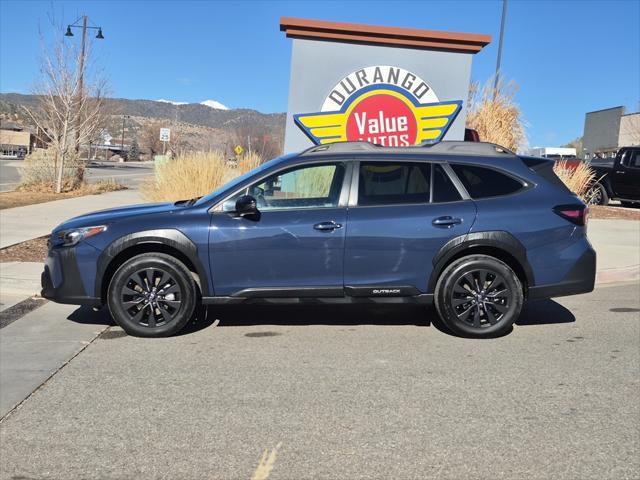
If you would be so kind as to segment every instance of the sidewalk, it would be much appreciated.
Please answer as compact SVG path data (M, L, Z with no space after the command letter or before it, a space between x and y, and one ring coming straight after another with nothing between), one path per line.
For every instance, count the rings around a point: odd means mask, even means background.
M61 305L49 302L0 330L0 419L41 385L62 366L94 340L111 322L106 311L96 313L86 308L80 310L77 306Z
M640 222L631 220L591 219L588 225L588 237L597 253L597 272L596 283L599 284L623 281L636 281L640 279Z
M0 263L0 311L3 311L19 302L40 292L40 277L43 270L43 264L35 262L9 262L5 263Z
M137 190L123 190L97 195L91 195L8 209L0 210L0 249L11 245L49 234L53 228L64 221L73 217L94 211L139 203L144 203Z

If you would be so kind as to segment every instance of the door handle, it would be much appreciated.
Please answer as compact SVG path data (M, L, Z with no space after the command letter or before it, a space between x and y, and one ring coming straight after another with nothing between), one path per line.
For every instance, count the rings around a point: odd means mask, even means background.
M337 223L333 221L326 221L328 222L323 222L315 224L313 227L315 230L324 231L332 231L336 229L338 229L342 227L342 225Z
M435 219L432 222L433 225L439 227L444 227L449 228L455 225L463 223L461 218L447 216L443 216Z
M617 170L616 169L615 173L619 174L623 174L627 173L625 171Z

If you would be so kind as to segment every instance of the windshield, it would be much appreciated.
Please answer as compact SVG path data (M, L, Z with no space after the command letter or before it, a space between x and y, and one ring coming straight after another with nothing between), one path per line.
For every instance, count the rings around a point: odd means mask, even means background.
M242 175L231 180L217 189L199 199L195 204L197 206L209 203L216 197L227 190L233 190L233 188L239 185L252 176L266 170L272 166L277 164L291 157L296 154L290 154L276 158L264 163L258 167Z

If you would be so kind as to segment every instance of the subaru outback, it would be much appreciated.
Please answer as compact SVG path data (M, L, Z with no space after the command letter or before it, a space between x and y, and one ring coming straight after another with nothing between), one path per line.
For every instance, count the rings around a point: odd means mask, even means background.
M116 322L129 334L148 337L168 336L179 332L194 315L197 306L243 303L406 303L433 304L444 323L454 333L470 337L486 337L506 332L518 317L525 301L588 292L594 288L596 255L586 237L587 208L553 173L553 161L518 155L489 143L443 142L424 147L386 148L363 142L346 142L315 146L304 151L274 159L201 198L169 203L141 205L95 212L69 220L54 229L42 278L42 296L61 303L107 306Z

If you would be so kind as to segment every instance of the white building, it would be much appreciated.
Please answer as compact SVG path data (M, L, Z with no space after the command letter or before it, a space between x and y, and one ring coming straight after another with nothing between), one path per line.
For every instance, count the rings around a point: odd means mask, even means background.
M555 159L559 160L566 159L574 159L578 156L575 148L563 147L535 147L530 150L530 155L540 157Z

